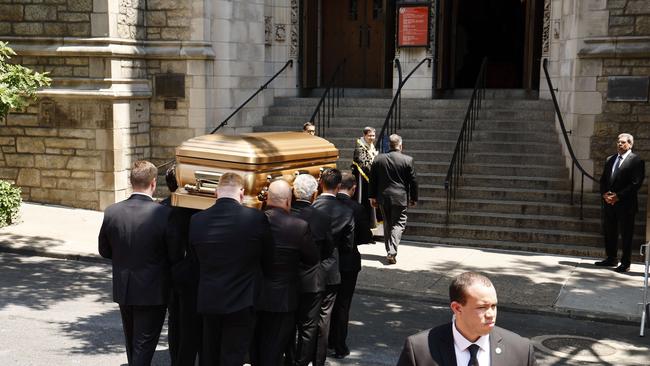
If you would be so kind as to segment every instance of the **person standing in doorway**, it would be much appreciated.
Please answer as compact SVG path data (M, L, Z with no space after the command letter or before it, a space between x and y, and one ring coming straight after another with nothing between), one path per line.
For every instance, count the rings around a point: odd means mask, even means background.
M387 254L387 264L396 264L397 251L407 220L407 207L416 205L418 198L418 188L414 166L413 158L402 153L402 139L397 133L389 136L390 152L377 156L372 164L369 188L369 196L371 204L375 207L379 206L384 220L384 238Z
M629 271L630 267L635 215L638 210L638 200L637 193L642 185L645 175L644 161L631 151L634 141L632 134L623 133L618 136L617 145L617 154L612 155L607 158L600 180L600 192L603 203L603 222L606 258L594 264L598 266L618 266L617 245L619 234L619 228L622 241L623 251L620 264L615 270L621 273Z

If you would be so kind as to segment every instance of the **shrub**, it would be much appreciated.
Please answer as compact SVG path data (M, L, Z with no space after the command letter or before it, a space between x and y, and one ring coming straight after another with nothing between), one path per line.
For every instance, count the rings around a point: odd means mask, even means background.
M9 182L0 180L0 227L6 226L12 223L16 218L18 214L20 205L22 201L20 188L14 186Z

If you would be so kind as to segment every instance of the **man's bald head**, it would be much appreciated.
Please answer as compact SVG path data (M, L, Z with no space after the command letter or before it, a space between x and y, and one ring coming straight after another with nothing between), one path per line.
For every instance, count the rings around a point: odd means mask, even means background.
M282 180L276 180L269 185L267 200L267 206L276 207L284 209L289 212L291 205L292 192L291 187L286 181Z

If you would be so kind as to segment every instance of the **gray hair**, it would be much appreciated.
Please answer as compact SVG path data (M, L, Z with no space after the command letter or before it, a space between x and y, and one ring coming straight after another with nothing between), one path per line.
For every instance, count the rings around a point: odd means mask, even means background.
M631 134L627 133L622 133L618 135L618 139L623 138L625 138L631 146L633 146L634 140L633 136Z
M310 200L316 191L318 187L318 183L316 179L312 175L308 174L299 174L295 179L293 183L293 189L294 195L296 199L305 200Z
M389 138L390 146L391 150L396 150L401 144L402 146L402 139L399 135L395 134L393 134L389 136Z
M366 135L371 132L376 132L375 128L368 126L363 129L363 134Z

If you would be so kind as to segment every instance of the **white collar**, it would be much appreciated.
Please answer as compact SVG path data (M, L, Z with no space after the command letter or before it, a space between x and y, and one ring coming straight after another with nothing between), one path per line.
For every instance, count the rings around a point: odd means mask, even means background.
M134 192L136 191L132 192L132 195L140 195L145 196L153 200L153 197L151 195L141 192Z
M632 149L630 149L626 151L623 155L618 155L621 156L622 160L625 160L629 155L630 154L632 153Z
M327 196L336 197L336 195L329 193L324 192L319 195L321 196Z
M456 346L461 350L466 350L471 344L475 344L479 346L482 350L488 353L490 352L489 339L489 334L482 336L475 342L471 342L464 337L457 329L455 323L455 318L452 322L453 339Z

